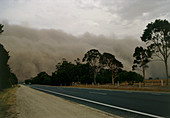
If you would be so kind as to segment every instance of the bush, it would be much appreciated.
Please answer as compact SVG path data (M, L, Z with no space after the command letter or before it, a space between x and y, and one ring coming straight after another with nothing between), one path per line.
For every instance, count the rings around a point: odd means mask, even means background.
M135 72L129 71L131 72L122 72L118 74L115 78L115 82L119 82L118 81L121 83L123 82L127 82L130 84L128 85L133 85L134 83L143 82L144 78L139 74Z

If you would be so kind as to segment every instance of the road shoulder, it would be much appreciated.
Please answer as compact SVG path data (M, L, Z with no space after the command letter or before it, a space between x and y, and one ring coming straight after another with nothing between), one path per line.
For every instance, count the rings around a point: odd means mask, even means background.
M18 118L60 118L95 118L93 117L102 118L117 118L120 116L115 116L99 110L76 103L65 100L62 98L61 98L38 91L25 86L21 86L18 90L16 94L17 100L16 110L18 115Z

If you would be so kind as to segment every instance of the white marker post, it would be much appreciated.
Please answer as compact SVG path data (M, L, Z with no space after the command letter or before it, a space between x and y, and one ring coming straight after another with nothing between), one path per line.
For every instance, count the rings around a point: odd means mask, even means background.
M161 80L161 86L163 86L163 80Z
M141 88L141 82L139 82L139 88Z
M119 86L119 80L117 83L117 86Z

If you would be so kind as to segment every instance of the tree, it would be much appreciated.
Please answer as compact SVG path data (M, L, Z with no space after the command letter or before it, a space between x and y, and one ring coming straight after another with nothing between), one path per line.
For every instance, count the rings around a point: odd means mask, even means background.
M52 75L52 80L54 83L52 84L57 85L61 85L59 84L66 85L70 85L73 80L74 82L74 64L73 64L70 62L66 61L66 59L64 59L62 63L63 64L59 63L56 65L56 70Z
M3 46L3 45L0 44L0 89L2 89L6 88L11 87L12 83L10 81L10 77L11 75L9 65L7 64L9 59L9 57L8 53Z
M92 83L92 81L90 80L92 80L90 76L92 74L90 70L90 67L88 63L84 64L81 63L79 58L78 57L75 61L76 65L74 65L74 73L73 71L74 77L74 81L72 82L85 83Z
M37 74L38 75L30 79L26 80L25 81L26 84L30 84L29 83L33 84L37 84L50 85L51 83L51 77L45 72L41 72Z
M145 71L148 66L147 64L148 64L150 60L149 61L150 57L151 59L152 53L149 49L145 49L142 47L136 47L135 50L134 54L133 55L133 56L135 59L133 63L135 64L132 66L132 70L137 70L137 69L142 71L143 75L143 77L144 79L145 80L145 76ZM144 83L145 85L145 83L146 82L144 80ZM142 69L138 69L140 68L142 68ZM138 67L139 65L139 68Z
M13 86L14 85L18 84L18 79L14 73L11 73L11 77L10 80Z
M145 42L146 42L146 43L149 48L154 54L156 56L162 61L163 61L165 65L165 69L167 80L167 86L168 84L168 58L170 55L170 24L167 20L163 20L157 19L159 20L155 20L155 22L152 22L147 25L145 30L144 31L143 35L141 36L141 40Z
M87 63L85 64L79 64L75 66L74 75L74 77L78 77L77 80L78 78L78 82L86 84L88 83L89 84L93 82L93 78L92 77L93 73L89 64Z
M0 89L2 89L10 87L13 85L18 83L18 80L15 74L13 73L11 73L10 66L9 68L8 61L10 57L8 53L2 44L0 44ZM0 24L0 34L4 31L3 29L3 25Z
M101 54L98 50L94 49L89 50L87 53L86 52L82 61L85 62L86 61L91 67L93 71L94 75L94 84L96 84L96 79L97 71L98 73L100 69L100 65L99 61Z
M107 52L103 53L103 54L100 59L100 62L101 64L112 72L112 83L114 86L114 78L116 71L117 73L120 68L123 68L123 64L115 58L115 56L109 53L105 53Z
M37 76L39 80L39 84L45 84L49 85L51 80L50 76L45 72L40 72Z
M8 63L7 65L9 58L8 52L7 52L2 44L0 44L0 89L2 89L10 87L12 83L11 84L9 79L10 77L10 69ZM3 31L3 25L0 24L0 35Z

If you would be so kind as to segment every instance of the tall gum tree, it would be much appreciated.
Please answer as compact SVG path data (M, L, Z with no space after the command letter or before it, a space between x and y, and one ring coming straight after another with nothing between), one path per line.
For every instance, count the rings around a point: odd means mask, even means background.
M118 70L119 69L123 68L123 64L115 58L115 56L109 53L105 53L107 52L103 53L103 54L100 59L100 61L101 65L102 65L108 69L111 70L112 74L112 83L114 86L114 76L115 74Z
M135 51L133 55L134 59L135 57L133 64L135 65L132 66L132 70L138 70L142 71L144 80L146 78L145 75L146 68L148 68L148 65L147 65L150 61L151 55L152 57L152 51L151 53L150 49L145 49L142 47L137 47L136 46ZM144 85L145 85L145 81L144 81Z
M145 30L144 31L143 35L141 36L141 40L145 42L146 42L148 48L152 51L154 55L152 56L157 56L160 60L164 62L166 75L167 79L167 83L166 83L168 86L168 59L170 55L170 23L166 20L162 20L158 19L156 20L154 21L156 22L152 22L147 25Z
M82 61L85 62L86 61L91 67L93 71L94 75L94 84L96 84L96 80L97 72L99 72L100 68L100 63L99 62L101 55L101 54L98 50L94 49L89 50L87 53L86 52Z

